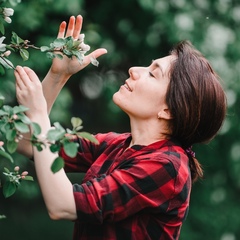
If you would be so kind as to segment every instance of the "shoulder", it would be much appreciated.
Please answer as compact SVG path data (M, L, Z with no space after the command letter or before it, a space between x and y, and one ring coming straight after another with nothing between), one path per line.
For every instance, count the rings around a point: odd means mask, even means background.
M177 143L172 141L166 141L155 153L155 157L157 161L161 162L166 169L169 173L170 174L179 180L184 182L190 179L191 175L189 165L189 159L186 153L182 147Z
M115 142L115 143L124 141L131 136L130 133L119 133L113 132L110 132L106 133L99 133L95 135L95 137L99 142L100 143L104 142L111 143L111 144Z

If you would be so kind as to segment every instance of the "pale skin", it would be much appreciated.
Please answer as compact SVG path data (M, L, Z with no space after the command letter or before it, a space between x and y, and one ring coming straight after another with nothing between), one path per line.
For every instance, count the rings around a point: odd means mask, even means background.
M151 65L147 67L137 67L129 69L129 77L126 81L125 85L121 86L118 92L114 94L113 100L121 109L127 113L130 118L132 141L129 147L135 144L147 145L160 140L167 138L168 122L171 118L171 115L166 104L165 97L169 81L168 71L171 64L174 60L174 56L168 56L153 61ZM106 49L98 49L85 57L83 66L75 59L64 58L64 60L54 59L51 67L42 84L35 73L30 68L17 66L15 73L17 98L19 103L29 108L26 114L33 122L37 122L40 126L44 135L51 127L50 121L48 115L55 100L64 85L72 75L84 68L90 63L90 56L98 57L106 53ZM52 219L64 219L75 220L77 217L75 203L73 195L72 184L66 175L63 169L55 174L52 173L50 167L57 155L50 152L47 148L40 152L34 147L33 152L36 170L41 189L49 214ZM65 21L60 25L58 37L63 37L72 36L76 39L80 33L82 26L82 16L71 17L67 29ZM26 148L26 141L19 144L19 151L28 156L32 156L32 148L29 143Z
M106 49L100 48L85 56L83 64L81 66L76 58L71 60L65 56L62 60L54 59L51 68L41 84L41 83L35 73L30 68L17 66L15 71L17 99L19 103L29 108L26 114L33 122L39 123L44 135L50 128L50 121L48 115L55 100L60 91L71 75L79 71L85 67L90 63L90 56L97 58L108 52ZM34 156L36 171L41 189L49 214L52 219L63 219L76 220L76 209L73 194L72 185L65 173L63 169L54 175L49 168L57 155L51 153L47 148L40 152L38 152L35 147L32 153L32 146L23 140L19 142L18 151L29 157ZM75 19L74 15L69 19L68 28L66 22L62 22L59 27L58 38L62 38L70 36L77 39L81 31L83 21L82 16L78 15Z

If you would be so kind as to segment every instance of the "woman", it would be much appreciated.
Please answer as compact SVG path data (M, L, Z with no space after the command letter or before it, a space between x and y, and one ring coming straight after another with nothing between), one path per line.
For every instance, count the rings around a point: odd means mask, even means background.
M51 219L67 219L75 221L74 239L137 239L159 239L163 240L179 239L180 230L188 211L192 181L202 176L202 170L191 149L192 144L206 142L212 139L220 128L225 117L226 105L225 95L216 74L212 69L207 60L187 42L181 42L173 50L169 56L154 60L149 67L134 67L129 69L129 77L114 95L112 101L128 114L130 120L131 132L122 134L113 133L97 134L98 145L83 139L77 139L82 143L76 158L69 158L62 150L59 154L65 159L65 169L55 174L51 172L50 167L57 154L53 154L47 148L40 152L34 148L33 153L30 146L26 147L25 142L20 143L19 148L25 155L34 156L37 175L41 189ZM29 118L40 125L44 134L51 128L48 115L53 103L59 92L71 75L88 65L90 61L90 56L98 57L106 53L106 49L98 49L85 58L83 65L79 65L76 59L54 60L49 72L41 85L39 79L31 69L18 66L15 72L17 97L19 104L26 105L29 109L26 113ZM70 18L67 30L65 21L60 26L58 37L72 36L76 39L80 33L82 22L82 17ZM72 185L66 175L65 171L86 173L82 183Z

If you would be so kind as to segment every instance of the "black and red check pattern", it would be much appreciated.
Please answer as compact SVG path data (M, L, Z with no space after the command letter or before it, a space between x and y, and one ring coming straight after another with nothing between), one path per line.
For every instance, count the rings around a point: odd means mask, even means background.
M95 136L99 141L100 145L96 145L86 140L79 140L80 145L78 154L76 158L69 158L61 150L61 156L64 157L66 164L64 169L68 172L87 172L82 183L83 184L74 184L73 187L78 217L78 219L75 223L74 240L116 240L144 240L148 239L171 240L178 240L182 223L186 217L188 210L191 187L191 181L190 172L188 164L188 158L184 150L178 145L172 141L164 140L156 142L147 146L135 145L127 149L131 140L131 134L123 134L109 133L107 134L99 134Z

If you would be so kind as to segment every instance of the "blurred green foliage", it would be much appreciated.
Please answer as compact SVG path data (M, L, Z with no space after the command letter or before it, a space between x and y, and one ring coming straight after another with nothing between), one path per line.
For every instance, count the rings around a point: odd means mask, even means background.
M10 40L11 31L15 31L21 38L29 40L37 46L47 45L56 37L58 26L62 20L68 21L69 16L80 14L85 18L82 32L86 35L85 42L93 48L104 47L108 49L108 54L99 59L100 65L97 69L92 65L73 77L67 84L59 96L51 114L52 121L59 121L66 126L70 126L70 116L77 116L83 119L84 129L90 132L104 132L113 130L120 132L129 130L128 118L112 102L112 95L127 77L129 67L136 65L148 65L152 60L167 55L173 44L184 39L189 39L210 61L220 76L228 98L228 115L220 134L209 144L196 146L194 149L205 170L205 178L193 185L190 209L188 217L182 228L181 240L235 240L240 239L240 207L239 203L240 193L240 80L240 12L240 3L235 0L195 0L191 1L183 0L124 0L118 1L98 0L37 0L23 0L15 10L12 24L6 27L6 36ZM6 200L0 194L0 213L8 217L0 221L0 240L13 240L17 239L36 240L46 238L59 239L71 239L72 223L65 221L55 222L50 220L45 209L37 182L32 183L26 183L17 194ZM11 56L11 61L16 65L26 65L34 69L42 80L50 67L50 62L43 53L31 50L29 61L23 62L18 56ZM6 104L16 104L14 80L12 71L8 71L6 75L0 77L0 92L6 99ZM35 174L33 164L20 155L15 155L16 163L28 170L31 175ZM73 182L80 182L81 176L75 175L68 175ZM0 162L0 167L9 167L9 163Z

